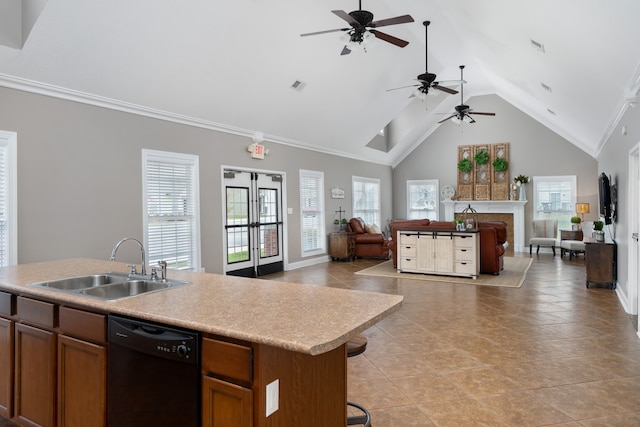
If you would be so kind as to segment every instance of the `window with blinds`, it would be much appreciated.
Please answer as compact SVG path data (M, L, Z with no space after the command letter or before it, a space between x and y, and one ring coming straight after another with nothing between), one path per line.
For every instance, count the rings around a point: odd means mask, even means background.
M16 146L17 134L13 132L0 131L0 266L17 265L17 229L16 182L16 166L17 162L16 153Z
M436 178L429 180L407 180L407 219L420 219L427 218L436 222L439 217L439 208L438 204L439 190L439 182Z
M570 218L575 215L575 208L577 189L577 178L574 174L569 176L533 176L533 183L534 213L534 219L557 219L558 223L559 229L571 229L571 225Z
M143 205L145 244L149 265L154 267L160 259L166 261L169 268L185 270L201 270L200 261L199 183L198 156L148 150L143 150Z
M325 225L324 200L324 176L323 172L304 170L300 170L300 195L301 217L301 236L302 256L307 256L314 255L325 252L324 223Z
M377 224L382 229L381 219L380 194L380 180L376 179L353 176L352 181L353 196L352 200L353 206L353 217L361 217L367 225Z

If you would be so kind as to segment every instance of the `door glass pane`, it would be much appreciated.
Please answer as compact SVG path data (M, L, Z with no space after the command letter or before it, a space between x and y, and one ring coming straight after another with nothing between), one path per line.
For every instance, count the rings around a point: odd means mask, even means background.
M278 229L278 200L277 198L278 194L276 189L259 189L259 197L260 229L260 252L261 258L276 256L279 254Z
M227 187L226 194L226 206L227 212L226 219L227 241L227 262L230 263L246 261L250 260L249 241L249 217L248 213L249 201L249 189L241 187Z

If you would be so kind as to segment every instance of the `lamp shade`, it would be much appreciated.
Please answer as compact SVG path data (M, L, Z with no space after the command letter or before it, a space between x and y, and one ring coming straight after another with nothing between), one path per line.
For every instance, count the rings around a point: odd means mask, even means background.
M589 203L577 203L576 206L576 212L581 214L588 213L590 212L589 207Z

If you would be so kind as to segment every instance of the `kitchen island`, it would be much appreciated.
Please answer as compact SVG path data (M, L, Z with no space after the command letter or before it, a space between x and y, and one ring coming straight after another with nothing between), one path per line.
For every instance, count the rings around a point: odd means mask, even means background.
M83 406L75 404L70 408L63 397L71 393L60 386L72 384L65 375L72 375L71 370L60 366L65 362L64 339L82 339L96 355L92 360L97 370L107 369L104 352L108 351L106 340L106 322L100 322L100 316L114 314L202 332L202 425L218 425L215 420L234 419L233 425L252 426L290 426L294 425L321 426L346 425L346 341L400 308L402 296L202 273L170 271L168 278L192 282L184 286L112 301L105 301L27 286L35 282L108 272L127 272L126 265L116 262L86 259L70 259L0 268L0 303L2 326L2 349L11 344L11 354L0 357L0 386L9 391L0 391L0 415L26 425L73 425L65 418L72 419L69 410ZM43 348L52 350L48 366L51 379L45 385L44 401L35 407L20 400L19 392L23 386L20 361L26 361L19 352L24 328L33 326L34 319L21 317L21 306L25 313L36 313L35 329L48 334ZM278 380L278 409L267 408L267 386ZM78 325L93 323L97 316L97 333L72 336ZM91 416L104 419L104 407L99 405ZM37 322L43 311L50 314L44 325ZM35 420L23 410L32 411L40 419ZM98 399L104 399L104 390L99 390ZM236 415L227 419L229 410ZM15 362L8 368L7 359ZM239 411L245 415L235 418Z

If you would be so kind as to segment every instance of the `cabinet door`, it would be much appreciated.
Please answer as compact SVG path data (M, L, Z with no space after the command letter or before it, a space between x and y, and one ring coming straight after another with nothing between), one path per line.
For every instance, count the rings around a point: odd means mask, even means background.
M435 256L435 251L436 245L434 236L431 234L427 235L420 235L417 241L417 271L427 273L436 271Z
M14 410L15 416L22 425L47 427L55 425L56 352L56 335L52 332L47 331L24 324L15 323L15 389Z
M82 427L91 426L100 427L106 425L106 350L104 346L94 344L63 335L59 335L58 340L58 397L57 401L58 417L58 427Z
M0 416L7 418L12 418L13 400L13 363L14 359L13 355L14 351L14 322L7 319L0 318Z
M252 390L211 377L202 376L202 427L251 427L253 422L252 419Z
M435 271L439 273L449 273L453 272L453 259L454 255L453 248L453 239L451 235L437 235L435 241Z

